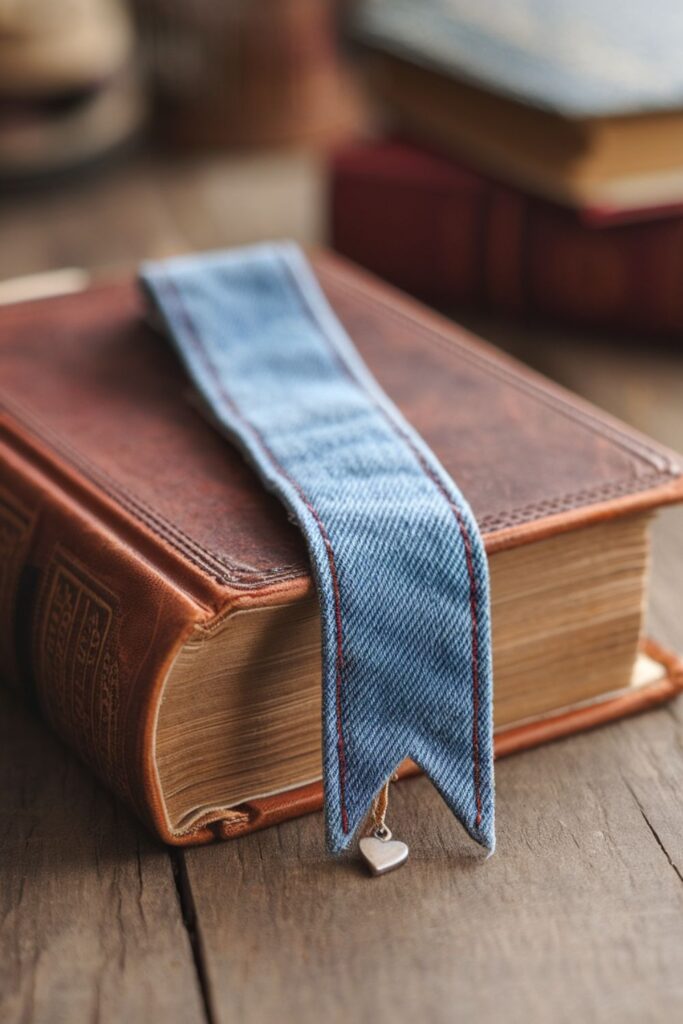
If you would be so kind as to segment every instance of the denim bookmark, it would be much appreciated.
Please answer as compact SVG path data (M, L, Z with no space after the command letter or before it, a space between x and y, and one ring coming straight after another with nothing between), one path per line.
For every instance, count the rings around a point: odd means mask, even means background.
M224 433L250 460L264 484L280 498L305 535L318 592L322 624L323 678L323 770L328 846L334 853L344 849L368 814L372 802L402 760L409 756L423 768L471 837L493 850L492 682L487 561L476 522L454 481L373 379L327 301L303 253L293 243L274 243L144 265L140 277L189 373ZM453 402L468 400L454 393Z

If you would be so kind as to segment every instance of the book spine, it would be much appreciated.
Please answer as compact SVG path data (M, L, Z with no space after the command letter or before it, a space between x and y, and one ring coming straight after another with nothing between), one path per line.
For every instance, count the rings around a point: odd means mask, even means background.
M121 799L125 800L162 838L169 839L154 764L154 725L163 682L176 652L204 613L92 508L23 450L10 426L0 434L0 674L38 708L56 731Z
M484 179L439 157L425 156L424 161L406 160L407 148L358 147L339 156L332 165L330 238L335 249L399 287L432 304L454 308L478 308L571 325L671 335L683 330L683 215L642 223L590 226L577 213Z

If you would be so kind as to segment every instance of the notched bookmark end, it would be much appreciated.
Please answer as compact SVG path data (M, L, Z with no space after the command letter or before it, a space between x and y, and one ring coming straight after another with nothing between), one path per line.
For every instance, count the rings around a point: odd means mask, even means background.
M373 833L360 839L359 848L361 854L372 875L376 877L391 872L405 863L409 855L409 848L407 844L399 840L393 839L391 831L385 826L380 829L375 829Z

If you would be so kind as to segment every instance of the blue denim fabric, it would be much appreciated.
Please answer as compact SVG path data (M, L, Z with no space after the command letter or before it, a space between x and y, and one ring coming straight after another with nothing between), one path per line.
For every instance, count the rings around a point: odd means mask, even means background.
M265 485L280 498L305 534L319 597L322 623L323 675L323 763L327 840L333 853L345 848L367 815L372 801L403 758L409 756L422 767L471 836L490 850L494 845L492 738L492 679L487 561L474 517L454 482L373 379L326 300L302 252L292 243L274 243L240 250L180 258L143 266L140 277L192 378L224 432L252 462Z

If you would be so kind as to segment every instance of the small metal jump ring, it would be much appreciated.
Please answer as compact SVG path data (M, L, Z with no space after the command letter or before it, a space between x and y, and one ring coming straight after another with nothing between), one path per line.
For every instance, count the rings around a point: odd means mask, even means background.
M384 842L389 841L392 837L392 833L390 829L384 824L375 828L373 835L378 839Z

